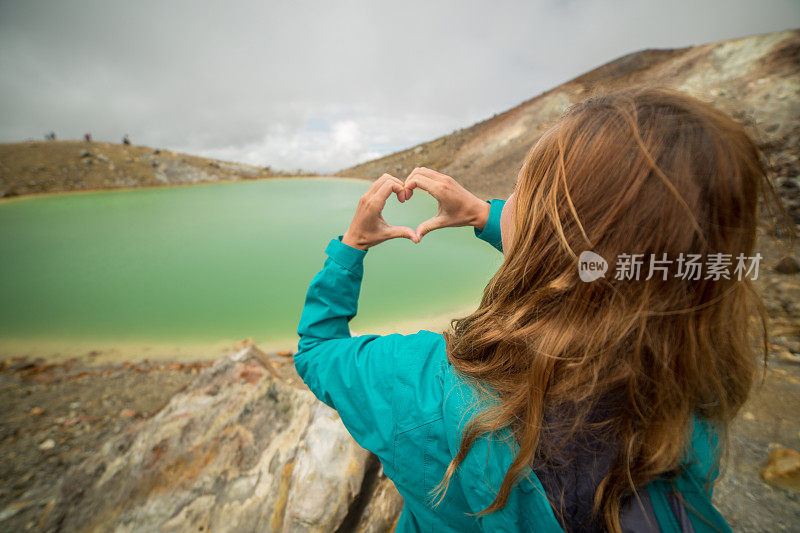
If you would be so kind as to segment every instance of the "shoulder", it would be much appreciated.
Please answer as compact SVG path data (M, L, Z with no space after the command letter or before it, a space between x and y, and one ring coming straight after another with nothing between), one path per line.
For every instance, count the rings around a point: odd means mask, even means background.
M445 351L445 342L443 334L421 329L417 334L403 334L395 333L383 337L391 343L397 362L398 368L430 368L433 363L440 364L446 360Z
M415 371L428 373L439 370L442 364L447 363L445 341L442 334L426 330L421 330L416 334L403 334L395 333L382 337L388 351L392 351L395 369L399 371Z

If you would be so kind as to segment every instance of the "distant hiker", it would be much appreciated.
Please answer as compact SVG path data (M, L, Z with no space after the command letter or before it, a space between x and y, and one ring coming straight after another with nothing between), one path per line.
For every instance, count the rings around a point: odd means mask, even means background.
M131 145L128 134L126 134L123 136L122 143L125 145Z
M92 142L92 138L91 133L85 133L84 136L84 140L87 142Z
M45 135L45 140L52 141L56 140L56 136L55 132L52 131L46 134Z

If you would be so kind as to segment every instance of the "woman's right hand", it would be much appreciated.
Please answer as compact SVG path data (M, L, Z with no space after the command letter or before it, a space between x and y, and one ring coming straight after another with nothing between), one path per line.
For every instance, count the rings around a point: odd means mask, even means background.
M409 175L404 182L405 188L411 190L418 188L425 190L438 201L438 211L436 215L420 224L416 229L417 243L427 233L433 230L448 227L473 226L479 230L483 229L488 219L490 207L488 203L480 199L468 191L451 177L436 171L423 167L417 167Z

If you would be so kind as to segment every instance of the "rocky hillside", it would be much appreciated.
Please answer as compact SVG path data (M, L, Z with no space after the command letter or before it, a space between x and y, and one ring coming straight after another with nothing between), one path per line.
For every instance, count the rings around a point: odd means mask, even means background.
M433 168L456 178L475 194L485 198L509 196L517 174L528 151L547 127L556 122L567 107L583 100L596 91L601 92L631 84L650 83L680 89L717 105L748 126L751 132L772 155L777 157L776 165L785 171L784 176L797 177L797 150L800 143L800 29L779 32L677 49L649 49L626 55L596 68L493 117L453 133L384 157L342 170L336 175L369 178L376 178L386 171L404 179L414 167L423 166Z
M148 147L100 142L68 141L29 142L0 144L0 198L45 192L184 184L295 175L294 173L205 158Z

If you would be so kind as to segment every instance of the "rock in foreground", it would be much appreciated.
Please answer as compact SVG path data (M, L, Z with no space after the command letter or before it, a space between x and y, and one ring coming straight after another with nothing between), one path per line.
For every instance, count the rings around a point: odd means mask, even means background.
M45 531L109 530L120 531L337 531L385 531L393 528L404 502L374 456L357 445L345 429L336 412L317 400L311 392L290 387L273 378L266 358L250 346L204 370L185 390L175 395L158 413L131 426L126 432L106 442L98 453L72 469L63 479L43 521Z

